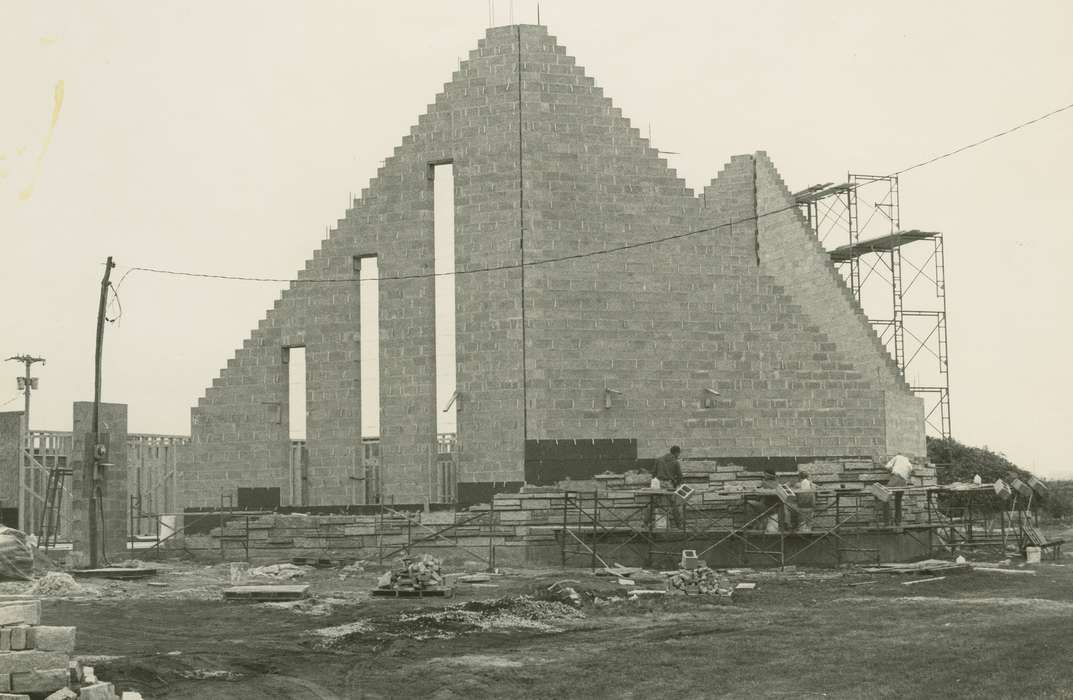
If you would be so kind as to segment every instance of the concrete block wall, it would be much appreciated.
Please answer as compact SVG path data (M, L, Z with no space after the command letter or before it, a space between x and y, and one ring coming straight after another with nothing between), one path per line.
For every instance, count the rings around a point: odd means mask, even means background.
M18 508L18 482L20 454L23 446L22 439L23 411L11 411L9 412L0 412L0 507L7 508Z
M98 536L103 544L103 556L97 565L104 566L105 557L114 561L125 559L129 521L129 495L127 489L127 406L122 404L101 403L99 416L100 432L108 433L110 450L106 459L111 465L100 469L101 488L104 496L101 506L104 516L103 527L98 519ZM72 548L69 561L72 565L84 567L90 565L89 548L90 497L95 483L87 477L86 458L87 434L92 433L92 402L74 402L73 407L73 446L69 462L71 466Z
M524 439L636 438L641 457L654 457L676 442L692 456L874 455L923 444L908 390L823 252L794 210L755 221L756 212L786 205L788 194L765 155L735 157L699 197L693 193L543 26L491 28L306 266L192 411L192 456L183 466L183 505L209 506L239 486L278 486L288 504L287 376L282 347L307 347L309 504L362 503L359 294L356 282L306 283L353 277L353 256L380 256L381 449L383 495L401 502L419 502L433 491L436 425L433 279L433 256L433 187L430 164L454 163L456 269L502 268L455 278L461 482L509 482L523 479ZM697 229L711 229L656 245L629 246ZM582 257L517 269L519 263L576 255ZM620 252L586 258L586 252L621 246ZM605 388L621 392L604 408Z
M534 30L523 34L523 164L526 175L526 252L537 260L632 244L694 230L703 232L660 244L530 268L526 273L526 317L527 435L529 439L637 438L641 457L658 456L671 442L683 445L692 456L873 455L886 452L883 385L868 374L883 352L875 339L863 349L870 354L862 364L841 345L845 325L856 331L859 318L838 319L852 309L834 307L835 322L810 317L797 301L795 283L758 263L758 173L754 156L735 157L698 199L552 38ZM801 238L782 245L786 256L816 256L816 242ZM605 409L605 387L621 392ZM463 451L462 478L475 478ZM719 390L721 397L709 403L707 389Z
M435 464L436 408L435 404L434 293L432 277L416 277L433 272L433 188L429 164L451 161L455 164L457 268L469 268L518 263L517 54L516 32L510 28L492 29L402 142L314 256L192 411L191 458L182 465L184 506L218 505L221 492L233 494L237 486L279 486L286 504L290 480L288 472L287 373L281 359L282 346L306 346L307 357L308 445L310 481L308 504L362 502L359 295L358 283L310 283L306 280L352 277L354 256L377 255L379 261L382 489L385 497L404 502L420 501L428 495ZM520 272L514 271L460 277L457 285L459 388L464 404L460 430L473 436L471 449L477 463L489 453L480 471L491 475L503 459L521 464Z

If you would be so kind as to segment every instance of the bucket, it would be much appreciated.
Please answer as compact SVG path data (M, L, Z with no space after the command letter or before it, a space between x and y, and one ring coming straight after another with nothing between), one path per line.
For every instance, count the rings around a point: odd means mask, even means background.
M1029 546L1025 548L1027 564L1037 564L1041 562L1041 548L1034 546Z

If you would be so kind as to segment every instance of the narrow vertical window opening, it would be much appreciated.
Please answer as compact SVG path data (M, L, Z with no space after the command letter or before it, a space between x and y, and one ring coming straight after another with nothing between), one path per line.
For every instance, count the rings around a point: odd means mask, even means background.
M359 304L360 376L361 434L363 439L377 439L380 435L380 414L381 406L380 383L379 305L379 276L378 259L376 255L359 256L355 261L359 282Z
M454 435L457 431L457 412L459 403L455 394L457 387L455 320L455 277L453 273L456 267L455 250L455 208L454 165L448 162L432 164L434 187L434 230L435 312L436 396L437 410L437 433Z
M307 411L306 388L306 353L304 347L290 347L283 350L288 373L288 410L289 440L306 440Z

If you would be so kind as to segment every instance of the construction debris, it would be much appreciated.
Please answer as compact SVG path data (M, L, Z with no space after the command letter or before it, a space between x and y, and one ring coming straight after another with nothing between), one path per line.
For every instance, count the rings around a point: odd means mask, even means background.
M571 605L556 601L537 600L529 596L512 596L498 599L468 602L440 609L399 615L398 621L411 628L408 636L416 639L451 638L468 631L525 630L548 632L561 631L560 623L583 618L583 614Z
M682 569L671 574L667 580L668 589L672 592L678 591L687 594L698 594L709 595L714 594L724 597L730 597L734 591L728 578L719 574L707 566L699 566L692 569Z
M43 576L35 580L30 590L34 595L47 596L59 596L83 592L81 587L70 574L57 571L50 571Z
M862 570L868 573L905 574L930 574L938 572L944 572L970 571L972 567L966 563L960 563L934 559L930 559L911 563L887 563L872 567L867 567Z
M289 601L296 600L306 597L309 589L309 585L271 585L261 586L251 585L249 586L237 586L224 589L223 596L225 600L240 600L265 602L270 601Z
M985 566L973 566L972 571L979 571L997 573L1019 575L1037 575L1037 570L1019 569L1010 569Z
M418 557L406 556L399 559L391 570L382 575L378 581L378 588L373 591L374 596L393 596L398 597L430 595L449 596L451 589L444 585L444 578L440 560L432 555L424 554Z
M27 579L31 578L34 562L34 554L32 546L28 543L27 535L19 530L0 526L0 579Z
M76 577L93 577L106 578L116 580L130 580L144 578L156 575L158 569L154 568L149 568L126 566L116 566L111 567L92 569L74 569L69 572Z
M902 585L914 585L927 582L932 582L944 580L946 579L946 576L936 576L938 577L933 577L918 579L902 582Z
M383 575L378 583L380 588L413 588L417 589L437 587L443 584L443 578L440 559L427 554L416 557L405 556L396 561L396 565L393 569Z
M282 580L291 580L305 576L311 568L287 563L262 566L248 570L249 576L274 578Z

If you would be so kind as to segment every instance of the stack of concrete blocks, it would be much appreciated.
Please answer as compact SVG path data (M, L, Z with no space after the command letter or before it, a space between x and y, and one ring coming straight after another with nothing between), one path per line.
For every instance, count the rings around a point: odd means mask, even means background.
M79 665L71 659L75 641L75 627L41 626L41 605L38 599L20 597L8 600L0 600L0 700L11 700L15 698L29 698L29 694L48 694L78 683Z
M562 481L556 486L525 486L520 493L497 494L490 503L478 504L465 511L369 515L268 515L247 521L241 517L212 532L205 548L214 555L222 548L226 557L260 562L285 560L297 556L367 559L422 539L416 549L434 551L458 545L465 547L537 547L555 544L555 530L565 522L571 527L591 527L594 504L599 527L644 528L650 497L636 492L648 486L651 477L638 471L625 474L603 474L586 481ZM813 533L841 526L875 527L891 523L890 506L876 499L866 488L872 483L887 484L890 478L882 459L825 459L801 465L817 487ZM748 468L716 461L693 460L683 463L684 482L696 489L689 499L689 517L719 530L742 526L755 514L743 507L742 496L760 492L764 474ZM902 500L902 526L926 522L925 495L918 491L906 493ZM911 482L912 486L935 486L936 469L922 460L915 459ZM776 480L791 485L797 480L797 471L776 473ZM442 539L430 533L447 529ZM195 538L188 538L187 548L195 546ZM837 509L833 500L842 498Z

